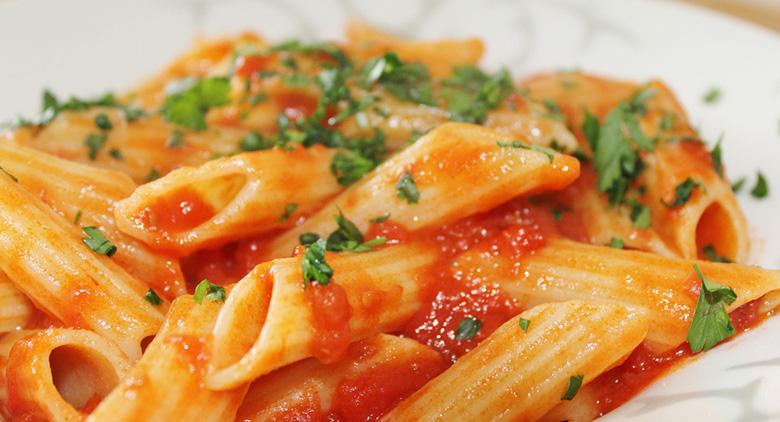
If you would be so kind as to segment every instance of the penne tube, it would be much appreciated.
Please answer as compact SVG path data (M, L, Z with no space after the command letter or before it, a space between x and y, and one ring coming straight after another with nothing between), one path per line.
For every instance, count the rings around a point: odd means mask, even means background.
M423 63L433 76L447 76L453 68L469 65L477 65L484 51L484 46L481 40L474 38L458 40L416 41L405 40L380 31L368 25L353 21L347 24L346 31L347 44L346 48L349 54L359 60L367 60L390 51L396 52L403 61Z
M511 147L512 140L502 134L476 125L457 123L447 123L430 132L411 146L387 161L345 191L304 223L274 239L267 247L269 258L288 256L298 242L299 235L308 232L326 235L335 228L334 216L341 210L361 231L365 231L371 219L389 213L392 221L411 231L440 226L480 212L486 211L516 196L560 189L572 182L579 174L579 160L553 151L533 149L528 146ZM404 178L410 179L420 197L412 199L404 198L398 187Z
M79 421L83 419L119 382L131 366L126 357L113 343L90 331L69 329L48 329L35 332L16 342L10 352L6 369L8 389L8 406L13 420Z
M11 420L11 415L8 406L8 385L6 377L6 369L9 355L14 344L18 341L34 333L30 330L16 330L0 335L0 421Z
M421 305L425 277L438 256L433 248L415 243L392 246L372 252L356 253L325 253L325 258L333 271L333 277L328 285L311 285L304 288L301 256L270 261L258 266L240 281L232 291L219 315L214 329L211 353L214 370L207 379L207 388L220 390L232 388L288 364L313 356L324 362L331 362L341 357L350 343L378 333L398 330Z
M120 229L154 248L178 256L188 255L198 249L215 247L239 238L260 234L288 226L300 217L316 210L328 199L342 189L330 169L335 150L318 145L310 148L299 147L289 152L279 148L243 154L211 161L199 167L187 167L176 170L162 178L140 187L128 198L118 202L115 208L117 223Z
M154 339L148 346L142 358L112 392L107 396L87 419L88 422L111 421L159 421L184 420L232 421L247 389L248 384L224 391L213 391L203 387L209 361L213 358L209 353L210 334L222 302L204 300L199 305L189 294L174 301L164 324Z
M411 339L381 334L350 345L347 355L343 360L327 366L314 359L308 359L285 367L260 378L252 383L236 416L237 421L293 420L304 415L324 419L328 414L347 420L376 420L402 400L445 369L448 365L436 351ZM355 396L355 391L363 391Z
M553 239L544 247L517 260L488 254L477 249L460 256L454 266L466 277L481 277L496 283L523 308L544 303L579 299L613 303L621 303L646 309L653 322L653 329L648 332L646 344L653 352L660 353L672 349L685 341L699 292L700 281L693 270L693 264L697 263L707 278L718 284L730 287L736 292L738 298L726 309L731 310L780 288L780 271L733 264L715 263L664 257L649 253L582 244L562 239Z
M649 318L642 310L617 304L572 301L560 303L540 305L521 314L520 318L530 321L526 331L522 329L517 318L510 319L478 346L460 359L450 368L400 404L383 419L387 421L450 420L532 421L539 418L560 402L567 391L572 377L579 377L582 384L586 384L629 354L643 339L648 329Z
M4 333L18 330L26 327L35 312L35 308L29 300L13 283L1 270L0 272L0 333Z
M178 261L152 251L141 242L119 231L114 220L114 204L132 194L137 185L124 174L109 170L99 169L68 161L28 148L0 141L0 165L16 177L23 187L40 198L76 226L96 226L118 249L112 259L133 276L146 282L157 291L169 297L175 297L187 292Z
M141 340L155 334L163 318L160 310L145 300L148 285L128 274L109 257L95 252L83 242L84 233L80 233L73 224L67 221L9 177L0 174L0 246L0 271L4 272L22 292L44 311L71 327L88 328L116 343L133 361L141 356Z

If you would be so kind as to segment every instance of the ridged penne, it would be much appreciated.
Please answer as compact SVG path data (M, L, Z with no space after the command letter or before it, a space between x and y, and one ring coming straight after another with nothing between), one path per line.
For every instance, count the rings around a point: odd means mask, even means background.
M11 350L5 372L8 384L8 404L11 416L15 420L77 421L82 419L115 387L130 368L127 358L113 343L90 331L67 329L49 329L36 332L16 342Z
M732 288L738 297L727 309L731 310L780 288L780 271L740 265L706 262L664 257L650 253L583 244L555 238L546 246L516 261L477 250L471 251L459 257L454 265L465 277L474 277L479 271L479 277L496 282L524 308L544 303L579 299L624 304L647 309L653 322L653 328L647 334L647 344L654 352L664 352L677 346L685 340L699 293L700 282L693 269L693 264L697 263L705 275L714 282Z
M573 181L579 174L579 161L573 157L546 150L535 150L526 144L516 147L511 147L512 139L498 132L475 125L456 123L447 123L430 132L411 146L387 161L345 191L304 223L273 240L267 247L269 257L287 256L295 246L301 233L312 232L325 235L336 226L333 217L340 210L363 231L368 227L370 219L389 213L392 221L411 231L442 225L470 215L485 211L519 195L561 189ZM419 200L404 199L397 187L403 177L411 178L419 194Z
M247 389L247 385L224 391L213 391L202 387L211 356L209 352L210 334L222 302L203 300L200 305L188 294L174 301L165 322L154 340L150 343L141 359L120 383L100 404L88 418L88 422L197 420L212 421L232 421Z
M337 363L326 366L315 359L308 359L273 372L256 380L251 386L236 416L236 420L247 421L290 420L299 415L310 415L316 418L333 415L351 420L372 420L382 415L402 399L419 388L447 367L445 361L436 351L411 339L382 334L351 344L346 357ZM370 393L357 396L353 395L356 386L375 385L380 389L392 391L393 397L375 397Z
M161 311L144 299L149 286L126 272L107 256L97 254L82 242L82 234L69 222L9 177L0 173L0 245L0 269L41 309L57 318L69 327L89 328L115 342L133 361L141 356L141 340L155 334L163 319Z
M308 148L300 147L290 151L279 148L243 154L211 161L199 167L187 167L176 170L162 178L140 187L128 198L117 203L115 208L117 224L121 230L143 241L152 247L179 256L187 255L198 249L217 246L239 238L262 233L288 226L300 216L310 213L318 208L328 199L342 189L330 169L335 150L319 146Z
M326 254L325 258L333 271L333 278L328 285L304 286L301 267L302 257L280 259L259 265L238 283L229 296L216 322L211 350L212 361L215 371L208 377L206 385L210 388L222 390L234 387L288 364L313 356L325 361L331 361L340 357L349 343L378 333L395 331L420 307L425 275L438 256L432 248L414 243L388 247L374 252Z
M508 321L476 348L460 359L450 368L400 404L382 420L388 421L451 420L475 421L482 420L532 421L539 418L561 401L572 377L582 376L581 382L585 384L618 362L632 351L643 339L648 329L649 320L642 310L623 305L573 301L561 303L540 305L521 314L520 318L530 321L526 331L522 329L516 317Z
M0 420L11 420L10 410L8 408L8 385L6 377L6 369L9 355L14 344L18 341L32 334L34 331L26 330L16 330L0 335Z
M3 333L18 330L25 327L35 312L34 306L24 294L18 290L11 280L0 270L0 333Z
M178 261L152 251L141 242L119 231L114 220L114 206L116 202L131 195L137 186L123 173L91 167L68 161L28 148L0 141L0 165L17 178L19 183L77 226L96 226L118 249L112 259L133 276L146 282L158 292L172 298L187 293Z

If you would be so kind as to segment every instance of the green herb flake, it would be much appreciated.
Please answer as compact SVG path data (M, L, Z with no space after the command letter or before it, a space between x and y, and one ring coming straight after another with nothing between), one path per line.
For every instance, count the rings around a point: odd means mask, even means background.
M109 156L118 161L123 161L124 158L122 153L120 149L115 148L113 148L109 150Z
M765 198L768 194L768 184L766 179L762 172L758 170L756 183L750 192L752 197L757 199L761 199Z
M333 275L333 270L328 264L325 259L326 242L325 239L320 239L315 242L306 246L306 251L302 260L302 270L304 285L305 288L310 282L315 282L321 285L327 285Z
M149 288L147 292L144 297L147 302L154 306L158 306L162 304L163 302L162 300L153 289Z
M734 302L737 297L736 293L730 288L715 283L707 279L699 268L698 264L694 264L694 269L702 283L701 290L693 315L692 321L688 331L687 340L693 352L707 351L725 339L735 334L735 330L729 317L725 306Z
M95 124L99 129L107 131L112 129L113 125L108 117L105 113L100 113L95 116L94 121Z
M561 400L565 400L569 401L573 399L581 388L584 379L584 375L580 374L581 375L570 376L569 382L567 387L561 399Z
M717 87L711 87L702 97L703 101L708 104L713 104L719 101L722 95L721 90Z
M88 237L81 238L83 242L94 251L100 254L110 257L116 253L117 247L107 239L97 227L93 226L89 226L81 228Z
M708 244L703 247L702 251L705 256L708 260L712 262L727 263L733 263L733 261L725 257L718 255L713 244Z
M100 150L107 141L107 136L103 133L98 134L90 134L85 138L84 143L88 149L88 156L90 160L94 161L97 157Z
M694 189L701 186L701 184L689 177L675 187L675 198L672 202L668 203L662 200L662 203L668 208L677 208L685 204L690 198L692 194Z
M470 317L466 317L462 320L461 320L457 328L456 335L457 340L472 340L476 335L481 328L483 324L480 320Z
M229 79L225 77L213 77L195 81L191 80L182 81L182 86L166 97L162 110L162 115L166 120L185 128L201 131L206 129L205 115L210 108L224 105L229 103L230 85Z
M165 147L169 149L175 149L180 148L184 146L184 132L180 130L174 130L169 137L166 142Z
M344 186L348 186L354 183L376 167L375 161L365 157L357 152L349 150L343 150L336 153L333 158L331 164L331 170L340 185Z
M516 140L509 142L496 142L497 146L501 148L505 148L509 147L511 148L531 150L542 154L546 156L551 164L554 160L554 152L544 147L534 144L527 144L521 141Z
M284 222L288 220L293 214L298 207L298 203L290 203L286 204L283 212L279 219L280 222Z
M563 213L571 210L560 208L555 207L551 209L551 212L554 220L557 221L561 221L563 217Z
M321 238L318 234L310 232L305 232L307 233L302 233L299 237L299 241L301 245L303 245L307 246L319 240Z
M388 212L381 216L375 217L370 219L369 222L373 224L378 224L386 221L390 218L391 214Z
M215 302L224 302L226 299L226 293L224 287L213 283L206 279L203 279L196 287L194 291L193 298L197 304L202 304L203 300Z
M731 188L734 193L739 193L744 186L747 181L747 177L742 177L737 180L731 185Z
M160 178L161 176L159 172L158 172L156 168L152 168L146 177L146 182L151 182Z
M439 93L452 120L473 123L482 124L486 120L488 111L498 108L513 91L514 87L511 76L507 70L503 69L494 74L487 74L477 67L473 66L462 66L454 69L450 77L441 81L441 88Z
M386 243L386 238L380 237L366 242L363 235L359 229L352 221L345 217L339 208L339 214L334 217L337 223L338 228L328 236L326 244L326 250L333 251L366 252L372 250L373 247Z
M623 249L624 247L624 243L622 239L614 237L612 237L610 241L610 247L618 249Z
M403 63L395 52L389 52L381 56L368 61L362 70L363 77L362 86L367 89L374 83L379 83L388 93L401 100L434 106L430 76L427 69L424 65L417 63Z
M530 320L520 317L518 321L519 323L520 328L525 332L527 332L531 322Z
M6 175L12 180L15 182L18 182L18 178L16 177L1 166L0 167L0 172L1 172Z
M406 171L401 177L396 184L397 197L406 200L410 204L414 204L418 203L420 196L419 192L410 171Z
M648 229L651 225L651 213L648 207L637 202L632 205L630 216L633 226L642 229Z
M76 213L73 221L75 225L79 225L83 214L82 210L78 210L77 213Z
M665 111L662 116L659 122L659 126L658 127L659 131L669 130L674 127L674 123L677 117L676 113L669 111Z
M714 168L719 177L723 177L722 149L722 143L723 135L721 135L713 148L710 153L711 160Z
M553 120L560 121L564 121L565 117L560 108L560 107L556 101L550 99L546 99L542 102L544 106L547 111L546 117Z

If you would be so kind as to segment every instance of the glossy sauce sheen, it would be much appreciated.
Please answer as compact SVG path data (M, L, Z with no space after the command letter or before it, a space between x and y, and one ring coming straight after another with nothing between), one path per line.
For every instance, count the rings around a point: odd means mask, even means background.
M144 228L151 231L172 232L184 231L196 227L214 216L214 209L202 199L198 193L190 189L182 188L169 195L157 198L150 206L143 209L138 212L136 219Z
M344 356L351 341L351 334L349 326L349 321L351 314L351 308L344 288L333 281L326 285L311 283L306 287L304 292L306 300L312 312L311 324L314 329L314 344L312 350L312 354L323 363L332 363L338 361Z

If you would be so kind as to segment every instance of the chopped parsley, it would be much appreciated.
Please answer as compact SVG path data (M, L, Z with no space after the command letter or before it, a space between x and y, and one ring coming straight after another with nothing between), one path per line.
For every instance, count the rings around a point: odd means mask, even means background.
M259 133L255 132L250 132L242 138L241 142L239 146L242 151L256 151L269 149L274 146L274 142L263 138Z
M107 239L97 227L93 226L82 227L82 229L87 236L81 239L89 248L98 253L110 257L116 253L117 247Z
M744 185L747 181L747 177L742 177L737 180L731 185L731 188L734 193L739 193L744 186Z
M331 171L335 176L339 184L343 186L349 186L361 178L376 167L375 161L367 158L357 152L349 150L344 150L336 153L333 158L331 164Z
M546 117L553 120L560 121L564 121L565 117L561 111L560 106L554 100L548 99L543 100L543 104L547 112Z
M685 204L690 198L694 189L701 186L701 184L689 177L675 187L675 198L672 202L668 203L662 200L662 202L666 207L671 208L677 208Z
M618 249L623 249L624 247L624 243L622 239L614 237L612 237L610 241L610 247Z
M676 113L669 111L665 111L662 116L659 122L658 131L670 130L674 127L674 123L677 117Z
M298 203L290 203L286 204L283 212L279 219L280 222L284 222L288 220L293 214L298 207Z
M152 168L146 177L146 182L151 182L160 178L160 174L157 170L156 168Z
M725 257L718 255L713 245L712 244L708 244L703 247L702 252L708 260L712 262L727 263L733 263L733 261Z
M722 149L722 140L723 136L721 135L713 148L710 152L711 161L715 170L719 177L723 177Z
M107 141L107 137L105 133L101 133L99 134L90 134L85 138L84 143L88 149L88 155L89 159L93 161L96 159L99 152Z
M432 93L432 86L427 68L423 65L418 63L403 63L395 52L388 52L382 56L368 61L363 69L363 87L368 88L375 83L379 83L383 89L398 99L405 101L410 101L421 104L434 105Z
M527 332L531 322L530 320L520 317L518 322L521 329L525 332Z
M318 234L310 232L305 232L307 233L302 233L299 237L299 241L301 245L309 245L315 242L321 238Z
M62 112L69 111L83 111L95 107L107 107L116 108L122 110L126 120L130 122L142 117L145 113L141 110L137 108L121 104L116 99L112 93L107 93L99 97L91 99L83 99L76 97L71 97L66 101L62 102L50 91L44 90L42 97L42 109L38 124L47 124L50 122ZM103 130L109 130L101 127L96 118L95 124Z
M716 103L721 97L722 93L720 89L716 87L711 87L703 96L702 98L705 103L710 104Z
M386 237L379 237L366 242L364 236L356 225L350 220L344 216L340 209L339 214L334 217L337 223L338 228L327 237L326 249L330 251L338 251L361 252L370 251L374 247L386 243Z
M723 340L735 334L735 330L730 319L725 306L734 302L737 297L735 292L731 289L708 280L703 274L698 265L694 264L694 268L701 282L701 290L688 332L687 339L691 349L695 353L709 350Z
M100 129L106 131L113 129L113 125L108 117L105 113L100 113L95 116L94 121L95 125Z
M174 130L169 137L166 142L166 148L173 149L177 148L181 148L184 144L183 136L184 138L184 132L180 130Z
M115 148L113 148L109 150L109 156L118 161L122 161L124 158L122 153L120 149Z
M224 302L226 299L226 295L224 287L213 283L206 279L203 279L196 287L194 291L193 298L197 304L201 304L205 298L205 300L215 302Z
M554 160L554 154L548 149L544 147L534 144L527 144L521 141L516 140L511 142L497 142L497 146L501 148L509 147L519 149L525 149L530 150L541 153L547 157L551 164Z
M765 198L768 194L768 184L764 176L761 171L758 171L756 183L750 192L752 197L759 199Z
M159 306L163 303L162 299L158 296L154 290L150 288L145 295L145 300L151 304L155 306Z
M390 218L391 214L388 212L381 216L375 217L370 219L369 222L373 224L378 224L386 221Z
M397 197L406 200L410 204L414 204L418 203L420 195L414 180L413 179L410 171L406 171L401 177L396 184Z
M75 225L79 225L83 214L82 210L78 210L77 213L76 213L73 221Z
M18 182L18 178L16 177L1 166L0 167L0 172L4 173L6 175L12 180L15 182Z
M514 84L508 71L504 69L492 75L487 74L475 66L462 66L454 69L452 73L448 78L441 81L440 95L443 100L452 120L473 123L482 124L486 119L488 111L499 107L506 98L513 92Z
M595 151L600 129L599 119L588 111L588 110L584 110L584 118L582 126L582 131L592 151Z
M480 320L470 317L466 317L462 320L461 320L457 328L456 335L457 340L472 340L476 335L481 328L483 324Z
M630 216L633 226L642 229L648 229L651 225L651 213L648 207L637 202L633 202L631 209Z
M320 239L315 242L306 246L306 251L302 260L302 273L305 288L311 282L315 282L321 285L327 285L333 275L333 270L328 264L325 259L326 242L324 239Z
M565 400L570 401L575 397L582 385L584 377L581 373L580 375L570 376L569 382L567 387L564 393L561 398L561 400Z
M213 77L199 80L187 79L180 81L177 87L166 98L162 110L163 117L167 120L182 127L199 131L206 130L205 116L210 108L223 105L229 103L230 83L227 77Z
M555 221L560 221L563 217L563 213L566 212L571 211L568 209L564 209L555 207L551 209L552 216Z

